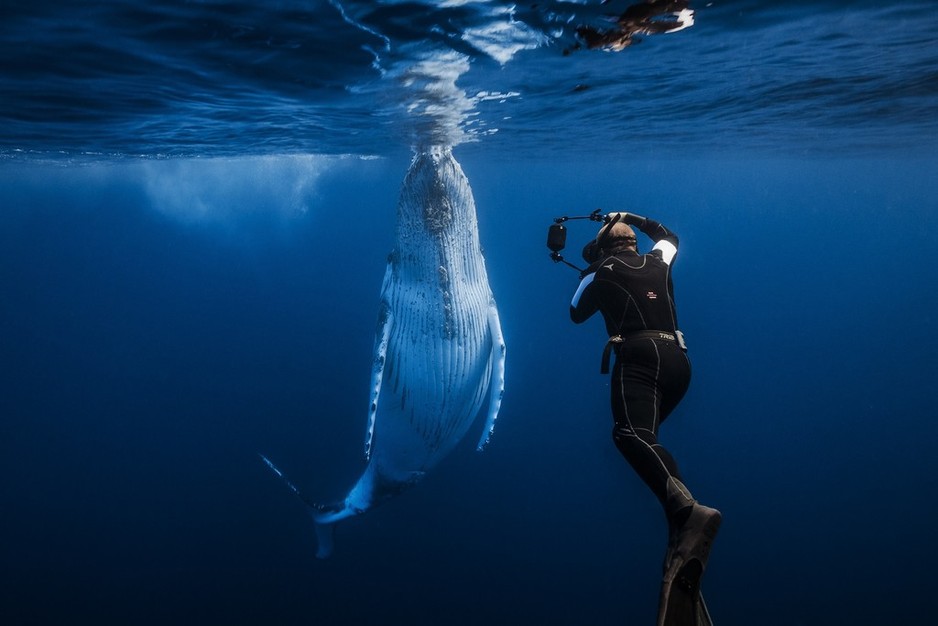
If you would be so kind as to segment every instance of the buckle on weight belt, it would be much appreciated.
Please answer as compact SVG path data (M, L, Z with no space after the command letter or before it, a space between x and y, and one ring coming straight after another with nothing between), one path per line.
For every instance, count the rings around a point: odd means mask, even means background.
M624 338L620 335L614 335L609 338L604 348L602 357L601 368L601 373L606 375L609 371L609 367L610 355L614 346L623 342Z

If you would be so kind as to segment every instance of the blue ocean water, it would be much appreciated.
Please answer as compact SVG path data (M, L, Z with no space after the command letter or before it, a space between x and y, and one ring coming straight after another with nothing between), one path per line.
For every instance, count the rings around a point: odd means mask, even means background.
M158 2L0 3L0 498L0 618L5 623L479 624L649 624L654 619L666 527L656 503L611 444L607 380L597 372L603 337L599 322L575 328L566 317L577 274L549 260L543 239L553 217L617 208L655 216L682 236L673 279L694 370L690 392L660 432L697 496L724 511L724 522L703 586L718 625L907 624L927 621L936 477L934 403L938 250L938 169L938 17L931 2L692 2L693 24L677 31L677 2L653 21L675 25L674 33L636 34L621 51L590 50L575 28L613 29L627 2ZM338 529L335 558L316 561L314 532L302 506L256 455L272 457L306 493L339 498L360 471L378 294L393 236L395 202L415 144L450 143L474 189L487 264L508 345L507 388L495 438L485 453L475 453L473 435L416 488ZM593 235L589 226L570 225L571 250Z

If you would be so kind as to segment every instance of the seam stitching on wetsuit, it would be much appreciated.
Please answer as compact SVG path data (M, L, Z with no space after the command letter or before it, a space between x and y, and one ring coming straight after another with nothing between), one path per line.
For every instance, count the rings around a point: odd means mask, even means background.
M655 449L656 446L664 449L664 446L656 442L656 444L650 444L636 434L636 430L633 426L629 417L628 404L626 400L624 378L620 374L620 392L625 414L626 427L631 434L627 436L632 436L650 451L664 472L666 476L672 477L673 475L665 462ZM660 370L660 355L653 339L648 339L653 343L658 360L658 364L655 379L655 394L654 398L655 414L653 424L657 425L658 404L657 399L657 383ZM646 432L650 432L657 439L655 432L643 428Z
M611 258L620 263L633 270L643 269L647 262L646 255L641 255L642 263L640 266L632 266L623 260L616 256L612 256Z
M647 325L638 302L630 290L616 282L608 281L612 286L618 289L627 296L627 302L622 314L617 322L616 326L617 331L622 332L623 325L628 315L629 310L632 304L634 304L634 308L640 320L643 329L647 329Z
M618 375L619 380L620 394L625 414L625 418L627 425L627 427L633 434L635 431L630 421L628 404L625 393L625 387L624 376L621 375L621 371L622 365L617 363L620 369L619 376Z
M658 350L656 342L652 339L649 340L654 348L656 356L656 371L654 381L654 394L653 398L654 404L654 409L653 428L655 432L658 428L658 412L659 408L658 395L658 383L660 375L660 367L661 363L660 354Z

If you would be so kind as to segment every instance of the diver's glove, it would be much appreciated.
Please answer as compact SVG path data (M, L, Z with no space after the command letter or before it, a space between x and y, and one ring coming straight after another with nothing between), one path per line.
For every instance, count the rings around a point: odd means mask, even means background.
M610 212L606 217L611 220L614 216L619 215L619 221L626 224L636 226L640 228L647 220L647 218L628 212Z

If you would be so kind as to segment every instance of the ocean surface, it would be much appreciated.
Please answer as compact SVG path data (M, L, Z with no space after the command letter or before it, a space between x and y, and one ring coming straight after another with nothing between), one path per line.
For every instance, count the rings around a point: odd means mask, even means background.
M932 2L725 2L257 1L0 2L0 618L2 624L451 624L638 625L654 623L666 528L657 503L612 444L607 378L598 373L604 337L600 321L574 327L567 312L578 274L550 260L544 242L553 217L626 209L658 219L682 238L674 273L678 310L694 369L690 392L660 431L696 496L725 515L702 587L717 626L928 623L938 542L932 539L938 489L936 385L938 308L938 7ZM475 192L482 245L508 348L506 392L494 438L485 452L473 450L481 425L414 489L337 528L335 557L317 561L315 532L302 504L258 457L270 457L305 494L340 499L361 471L378 296L394 234L396 201L415 149L451 145ZM588 222L569 223L570 252L595 234Z

